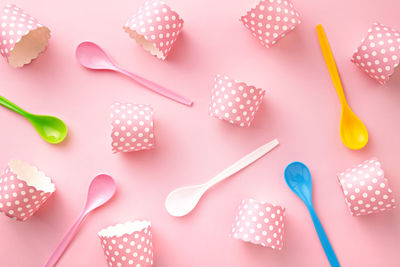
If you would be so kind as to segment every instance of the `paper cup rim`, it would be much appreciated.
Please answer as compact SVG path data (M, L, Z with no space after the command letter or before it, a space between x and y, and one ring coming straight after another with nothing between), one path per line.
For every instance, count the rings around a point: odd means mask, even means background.
M242 199L242 200L238 206L240 206L246 201L248 201L252 203L257 203L263 205L271 205L271 206L279 208L283 210L283 214L282 215L284 214L286 210L284 206L270 202L266 201L263 201L257 200L253 198L244 198L246 199Z
M241 237L235 237L235 235L230 234L230 238L231 237L237 240L244 242L250 243L257 246L261 246L265 248L266 248L281 250L283 249L283 247L279 247L275 246L267 245L265 243L261 242L257 243L251 240L246 240ZM282 236L283 234L283 229L282 231Z
M55 190L55 185L52 181L51 178L47 177L43 171L41 171L36 167L20 160L10 160L8 163L8 167L10 168L11 172L15 174L17 179L26 182L27 185L32 187L39 191L47 193L53 193ZM27 169L29 173L24 173L22 169Z
M380 165L375 167L381 171L382 171L382 176L385 177L385 173L382 167L382 163L380 161L377 157L373 157L371 158L363 161L363 162L353 166L354 167L346 168L344 171L337 173L337 179L338 177L340 184L341 182L340 180L344 178L342 177L346 175L346 173L352 172L353 169L355 169L357 170L362 167L362 165L366 164L367 163L371 163L371 161L375 161L379 163L379 164Z
M164 55L163 51L158 48L155 43L150 40L149 40L147 36L139 33L135 30L133 30L128 26L123 26L124 31L129 34L130 37L135 40L136 43L141 46L144 50L148 52L153 56L155 56L160 59L165 60L166 56Z
M38 50L33 56L19 64L13 65L9 65L15 68L20 67L29 64L34 60L37 59L40 55L44 53L49 43L49 42L51 35L51 30L46 26L43 25L30 30L24 34L20 36L20 37L15 43L13 47L11 48L9 52L9 56L7 58L8 63L9 62L10 58L15 50L15 47L25 38L29 35L36 32L37 31L44 31L46 32L44 33L48 35L48 37L40 50Z
M246 88L252 88L259 92L261 91L261 94L263 94L267 91L265 89L251 85L245 82L234 79L227 75L219 74L217 74L216 73L214 81L216 85L217 83L217 78L222 79L228 80L238 85L245 85Z
M120 237L126 234L130 235L131 234L135 232L139 232L149 227L151 227L151 222L146 220L137 220L135 221L128 221L124 223L115 225L109 226L99 231L98 234L99 237L106 237L111 238L116 237Z

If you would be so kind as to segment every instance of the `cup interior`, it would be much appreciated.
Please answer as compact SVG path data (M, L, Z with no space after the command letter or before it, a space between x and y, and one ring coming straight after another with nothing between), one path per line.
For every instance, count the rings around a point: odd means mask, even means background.
M52 182L50 178L46 176L43 172L39 171L36 167L30 165L30 164L17 160L11 160L8 164L12 172L17 176L16 178L20 180L25 181L28 185L33 187L38 190L48 193L53 193L55 190L55 186Z
M50 30L46 27L39 27L25 35L21 38L19 42L16 43L8 58L9 64L14 67L20 67L31 62L34 59L42 52L44 51L48 43L50 36Z
M101 230L98 234L98 236L103 237L120 237L125 234L131 234L135 232L139 232L148 227L152 225L151 224L150 222L145 220L141 221L137 220L138 221L131 222L129 221L125 223L107 227L107 228Z

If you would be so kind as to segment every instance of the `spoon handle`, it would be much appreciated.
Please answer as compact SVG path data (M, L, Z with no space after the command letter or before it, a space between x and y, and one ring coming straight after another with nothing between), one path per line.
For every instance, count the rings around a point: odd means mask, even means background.
M187 106L191 106L193 102L191 100L184 97L160 85L146 79L135 74L125 70L119 67L117 67L117 71L131 78L140 84L154 92L173 100L179 103L183 104Z
M337 93L342 104L347 104L346 98L345 97L344 92L340 78L335 61L327 39L326 35L322 26L323 25L317 25L316 28L320 45L326 64L335 88L336 88Z
M340 266L339 262L331 245L327 236L319 219L313 207L311 205L310 208L307 204L307 207L311 216L313 222L317 233L323 248L328 259L332 267L340 267Z
M209 188L234 174L257 160L266 154L278 145L279 143L277 139L274 139L274 140L258 148L249 154L239 160L229 167L224 170L209 181L206 183L208 187Z
M0 105L2 105L7 108L23 116L24 116L28 113L26 111L19 107L18 106L7 99L1 96L0 97Z
M44 267L51 267L55 266L61 257L73 238L78 230L79 226L87 214L83 212L62 239L48 259Z

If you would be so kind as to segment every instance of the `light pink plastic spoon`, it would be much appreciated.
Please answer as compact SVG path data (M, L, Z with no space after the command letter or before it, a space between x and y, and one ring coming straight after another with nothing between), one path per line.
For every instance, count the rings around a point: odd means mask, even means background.
M76 49L76 57L80 64L85 67L89 69L98 70L109 70L121 73L133 79L138 83L154 92L171 99L179 103L189 106L191 106L193 102L190 100L176 93L153 82L139 76L126 70L121 67L116 63L107 55L103 49L96 44L92 42L81 42Z
M105 174L101 174L93 178L89 187L86 203L83 210L81 214L73 225L63 238L47 261L45 267L54 267L60 258L77 232L79 226L84 219L90 212L106 203L114 194L116 190L116 186L115 182L113 178Z

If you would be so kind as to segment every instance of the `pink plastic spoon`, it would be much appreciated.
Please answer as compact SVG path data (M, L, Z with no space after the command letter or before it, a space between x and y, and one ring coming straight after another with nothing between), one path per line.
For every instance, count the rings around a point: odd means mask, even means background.
M47 261L45 267L54 267L62 255L77 232L79 226L84 219L90 212L106 203L114 194L116 190L116 186L115 182L113 178L109 176L104 174L100 174L93 179L89 187L86 203L83 210L81 214L73 225L63 238Z
M98 70L109 70L121 73L131 78L143 86L150 90L184 105L191 106L193 102L190 100L176 93L153 82L139 76L126 70L121 67L116 63L107 55L103 49L96 44L92 42L81 42L76 49L76 57L80 64L85 67L89 69Z

